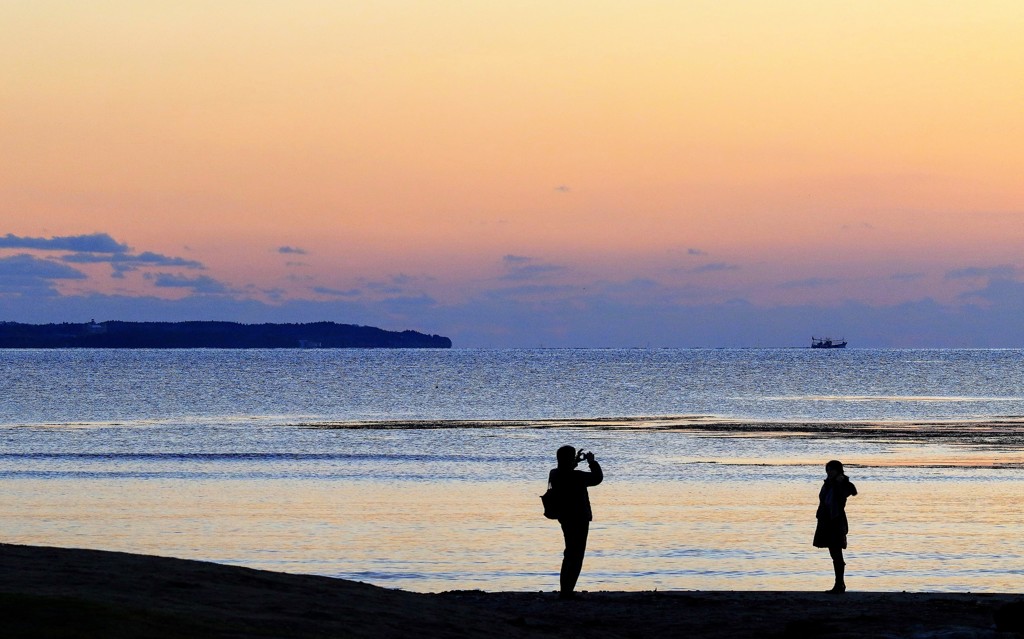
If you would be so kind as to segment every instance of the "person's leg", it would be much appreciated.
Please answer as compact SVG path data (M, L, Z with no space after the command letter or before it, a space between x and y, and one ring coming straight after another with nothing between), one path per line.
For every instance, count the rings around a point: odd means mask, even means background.
M835 584L832 590L834 592L844 592L846 588L844 579L845 571L845 564L842 546L829 546L829 552L833 562L835 577Z
M565 542L565 547L560 575L560 595L569 597L574 590L581 571L586 547L589 528L589 521L581 521L577 522L561 522L562 529Z

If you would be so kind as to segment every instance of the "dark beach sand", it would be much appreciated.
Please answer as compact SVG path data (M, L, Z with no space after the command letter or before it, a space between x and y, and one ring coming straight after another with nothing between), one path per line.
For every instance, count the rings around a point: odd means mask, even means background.
M849 593L839 596L815 592L586 592L579 601L559 602L553 593L486 593L477 591L417 594L324 577L284 574L193 561L109 552L0 544L0 637L236 637L588 637L931 637L1017 637L1018 633L997 630L994 618L1021 607L1024 596L1011 594Z

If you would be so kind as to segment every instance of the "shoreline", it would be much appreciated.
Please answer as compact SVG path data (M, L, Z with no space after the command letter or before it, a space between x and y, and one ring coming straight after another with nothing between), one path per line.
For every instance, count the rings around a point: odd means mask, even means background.
M682 591L584 592L578 601L562 602L551 592L507 592L455 591L433 594L413 593L328 577L272 572L205 562L106 551L0 544L0 608L4 613L5 637L220 637L265 636L302 638L324 636L367 637L647 637L662 634L695 637L938 637L1011 637L1024 631L1024 594L1002 593L849 592L843 595L798 591Z

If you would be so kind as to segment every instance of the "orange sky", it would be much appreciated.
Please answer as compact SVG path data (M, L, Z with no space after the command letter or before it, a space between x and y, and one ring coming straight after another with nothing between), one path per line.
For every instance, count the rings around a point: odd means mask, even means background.
M1023 267L1024 223L1024 3L1014 2L943 3L903 0L882 3L589 1L492 3L446 1L302 2L4 2L0 19L0 236L53 237L103 232L135 249L200 261L206 275L235 289L279 289L286 299L318 298L312 286L344 289L405 274L438 301L492 289L508 270L507 254L558 267L534 274L546 284L650 279L666 285L701 287L708 303L739 296L765 306L822 299L818 292L780 284L816 278L843 278L832 299L884 304L928 296L948 302L977 283L946 275L961 268ZM112 280L97 266L86 280L60 282L58 290L154 292L140 270ZM280 246L301 247L302 259L283 259ZM893 274L918 275L913 286L893 281Z

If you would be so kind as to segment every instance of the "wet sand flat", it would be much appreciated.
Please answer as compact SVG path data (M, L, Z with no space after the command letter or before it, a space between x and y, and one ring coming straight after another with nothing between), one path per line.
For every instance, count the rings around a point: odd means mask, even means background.
M1024 602L1021 594L861 593L699 591L583 593L578 601L561 602L550 592L501 592L457 591L438 594L412 593L332 578L270 572L203 562L101 551L0 544L0 610L4 637L490 637L649 637L654 636L733 637L1015 637L1024 627L996 626L996 620Z

